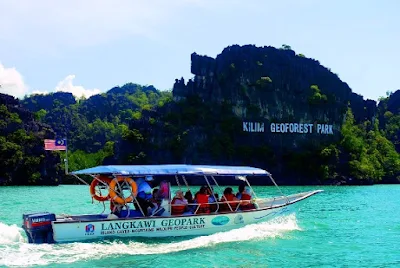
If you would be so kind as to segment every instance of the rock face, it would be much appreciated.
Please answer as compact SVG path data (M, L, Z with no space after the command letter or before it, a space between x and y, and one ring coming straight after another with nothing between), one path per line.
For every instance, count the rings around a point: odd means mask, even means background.
M215 59L193 53L191 57L192 63L191 68L194 78L186 82L182 78L176 80L173 89L173 102L161 108L143 113L140 120L132 121L129 128L132 132L116 147L114 159L109 163L145 163L149 164L172 163L236 165L249 165L268 169L281 184L299 184L322 183L321 176L335 170L343 173L328 178L337 183L338 175L342 175L341 183L360 183L348 178L345 168L350 160L345 153L343 160L338 158L337 142L341 140L341 130L348 107L352 109L356 123L360 123L366 120L373 121L377 114L376 101L364 100L362 96L352 93L348 85L340 80L338 76L314 60L296 54L292 50L269 47L241 46L234 45L225 49ZM266 185L268 181L260 180L252 182ZM361 182L370 183L371 179Z
M160 109L144 113L140 121L132 121L130 127L132 134L117 147L114 161L121 163L180 163L203 164L248 165L265 168L274 174L276 178L285 184L318 183L319 178L317 169L322 165L320 154L322 149L340 140L341 136L340 130L350 103L357 123L367 119L371 120L376 115L376 103L352 92L348 85L340 80L338 76L315 60L306 58L288 49L278 49L271 47L239 46L235 45L226 48L215 59L193 53L191 57L192 63L191 68L194 78L186 82L182 78L176 80L173 89L173 97L175 101ZM333 152L331 156L333 163L335 157ZM261 184L266 184L265 180L257 182ZM324 159L325 163L330 160Z
M400 90L398 90L391 94L390 96L387 103L387 110L393 113L394 114L400 114Z
M387 98L383 99L379 102L378 108L378 112L380 127L386 130L386 135L389 139L395 146L396 150L400 153L400 89L389 95Z
M351 108L355 117L356 122L361 122L367 120L371 120L377 113L377 105L376 101L372 100L364 100L362 96L358 94L354 93L353 92L350 96L350 100L349 100Z
M349 101L358 120L367 117L371 118L376 111L376 104L372 101L364 101L362 97L353 93L347 84L341 81L336 74L321 65L318 61L297 55L292 50L269 47L241 46L235 45L226 48L215 59L193 53L191 70L195 77L186 84L183 79L176 80L173 90L174 100L180 100L194 95L199 97L206 103L217 103L228 102L232 107L232 111L243 122L235 128L239 132L247 132L248 141L254 140L257 144L261 138L273 147L292 149L299 149L305 144L336 141L340 136L340 129Z
M61 176L59 168L60 158L58 155L44 150L44 138L55 138L55 133L49 126L36 121L33 114L29 111L21 107L19 101L8 95L0 94L0 181L0 185L59 185Z

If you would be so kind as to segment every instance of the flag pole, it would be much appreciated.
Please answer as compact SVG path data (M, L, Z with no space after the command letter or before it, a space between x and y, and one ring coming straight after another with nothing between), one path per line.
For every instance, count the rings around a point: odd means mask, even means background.
M68 175L68 143L67 139L65 139L66 141L66 156L64 160L65 164L65 174Z

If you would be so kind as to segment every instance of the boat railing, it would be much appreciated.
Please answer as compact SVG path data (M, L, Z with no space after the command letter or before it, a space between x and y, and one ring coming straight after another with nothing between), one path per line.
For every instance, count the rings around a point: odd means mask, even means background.
M221 212L220 206L222 205L224 212L228 211L235 212L239 210L245 204L252 204L255 206L254 209L258 208L257 198L254 191L251 186L246 177L242 178L250 188L253 196L252 200L223 201L217 201L206 203L189 203L187 207L195 207L195 211L192 213L197 214L202 205L207 205L211 207L216 206L217 207L212 209L212 213L216 213ZM117 183L117 189L113 189L118 195L124 198L123 190L125 186L130 186L125 180ZM108 184L97 177L98 176L91 175L93 179L98 181L101 188L111 190ZM216 201L217 197L207 176L205 174L204 177L208 187L211 191L211 195ZM135 195L131 192L132 201L130 202L138 204L139 209L143 216L147 215L142 209L137 200ZM279 190L284 198L286 199L286 203L290 203L290 201L282 192L270 174L269 176L270 178L275 185ZM172 204L169 201L169 212L172 213L172 206L180 206L183 204ZM210 176L211 180L213 181L214 185L220 188L214 176ZM184 182L189 192L190 190L189 185L186 180L184 176L181 176ZM273 207L274 203L281 198L274 198L268 207ZM89 184L83 180L78 176L73 174L79 180L87 185ZM176 181L178 185L179 189L181 188L178 176L176 176ZM103 203L103 213L105 210L104 201Z
M185 206L190 210L188 211L194 214L198 214L199 210L201 206L208 205L211 213L226 212L230 211L231 212L238 212L242 205L246 205L250 204L254 205L254 209L257 209L257 203L252 200L238 200L236 201L222 201L203 203L199 203L177 204L171 204L171 207L180 207ZM213 209L212 209L213 204L217 208ZM221 204L223 209L221 212ZM225 208L229 208L226 211ZM223 206L226 205L228 206ZM204 213L199 213L202 214Z

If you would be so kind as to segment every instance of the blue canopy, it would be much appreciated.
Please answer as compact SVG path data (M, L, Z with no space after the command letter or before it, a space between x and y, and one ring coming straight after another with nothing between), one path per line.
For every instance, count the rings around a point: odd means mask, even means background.
M231 176L240 175L244 176L249 175L270 175L267 171L258 168L243 166L227 166L205 165L195 165L176 164L172 165L121 165L99 166L95 167L72 172L70 173L75 175L94 174L104 174L127 175L210 175Z

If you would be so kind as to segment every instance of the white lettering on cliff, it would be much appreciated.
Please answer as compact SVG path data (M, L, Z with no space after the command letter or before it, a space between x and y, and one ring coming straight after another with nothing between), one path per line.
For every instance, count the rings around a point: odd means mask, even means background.
M303 123L271 123L270 126L270 132L273 133L292 133L309 134L313 133L329 135L333 135L333 125L329 124L316 124L316 126L313 125L315 124Z
M243 131L246 132L264 132L264 123L256 122L243 122Z

